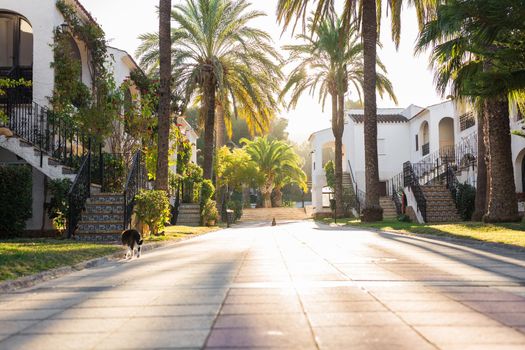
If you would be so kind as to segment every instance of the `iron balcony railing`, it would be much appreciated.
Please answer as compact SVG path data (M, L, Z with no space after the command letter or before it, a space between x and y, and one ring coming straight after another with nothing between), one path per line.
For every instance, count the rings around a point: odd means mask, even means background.
M72 121L65 117L35 103L28 101L22 89L14 88L16 89L8 89L6 97L0 105L0 109L7 118L7 122L4 126L8 127L14 134L30 143L40 151L40 166L43 166L44 154L56 159L60 164L75 168L79 168L83 158L85 157L88 151L89 136L81 131L79 127Z

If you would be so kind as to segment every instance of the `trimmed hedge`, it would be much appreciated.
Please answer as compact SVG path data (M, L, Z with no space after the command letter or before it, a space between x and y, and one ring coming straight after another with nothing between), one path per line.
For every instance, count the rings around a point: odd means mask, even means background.
M26 166L0 166L0 236L7 237L14 236L24 230L26 221L32 217L32 172L30 167Z

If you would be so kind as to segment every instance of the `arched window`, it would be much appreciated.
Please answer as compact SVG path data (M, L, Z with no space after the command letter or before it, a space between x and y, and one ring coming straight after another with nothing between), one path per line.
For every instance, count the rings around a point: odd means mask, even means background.
M32 68L33 62L33 30L31 25L26 19L19 15L7 12L0 12L0 69L5 70L15 68L20 68L24 70ZM27 79L31 77L22 76Z

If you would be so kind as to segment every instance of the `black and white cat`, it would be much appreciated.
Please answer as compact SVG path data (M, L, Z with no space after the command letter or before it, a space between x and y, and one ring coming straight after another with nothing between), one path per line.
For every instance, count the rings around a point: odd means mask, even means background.
M128 250L126 254L126 259L131 259L135 254L138 259L141 253L141 245L143 244L143 240L140 233L134 229L130 229L123 232L121 236L122 244L128 247ZM134 253L136 248L136 254Z

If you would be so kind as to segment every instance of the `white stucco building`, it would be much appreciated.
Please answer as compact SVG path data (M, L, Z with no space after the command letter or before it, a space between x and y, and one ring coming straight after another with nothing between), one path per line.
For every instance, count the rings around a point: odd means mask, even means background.
M26 230L41 230L44 205L44 180L68 178L74 182L76 178L75 170L65 166L56 160L56 152L82 154L85 150L85 145L79 147L79 135L73 136L55 131L55 126L42 111L51 108L50 99L53 95L55 84L54 52L53 46L56 31L70 35L71 56L81 65L81 73L79 77L70 77L81 81L87 88L92 88L92 72L90 66L91 57L87 45L74 35L66 20L56 5L57 0L1 0L0 5L0 78L21 79L31 81L31 87L24 90L21 99L17 97L16 101L8 96L0 97L0 109L9 119L7 126L14 135L0 136L0 165L19 164L31 164L33 171L33 216L26 224ZM132 72L140 69L132 56L123 50L107 46L107 54L106 67L113 77L117 88L129 80ZM66 4L72 8L82 23L98 25L89 13L78 0L64 0ZM104 151L109 152L116 149L112 143L127 138L123 123L114 122L112 133L124 134L104 141ZM140 105L140 92L134 84L129 84L129 91L125 91L125 98ZM198 136L185 121L181 121L183 132L194 146ZM71 139L69 143L62 141L60 150L54 147L54 143L60 143L60 137ZM47 222L43 225L49 229L51 225ZM43 120L35 122L39 117Z
M408 161L414 163L434 159L433 155L442 155L448 152L453 155L457 155L469 160L469 155L477 153L477 124L475 116L467 107L451 101L441 103L423 108L412 104L406 108L378 109L378 161L382 195L386 196L391 194L392 181L402 176L403 164ZM359 191L365 189L364 133L363 128L363 110L347 110L343 139L343 171L351 174ZM329 211L324 166L328 160L333 159L334 136L331 129L325 129L312 134L309 139L312 155L312 197L314 212L319 213ZM525 138L512 135L512 156L515 174L516 190L520 193L525 191ZM475 167L467 168L457 176L460 182L468 182L475 185ZM520 129L525 124L521 115L513 110L510 121L512 129Z

